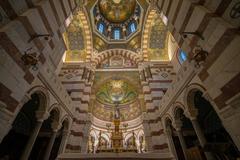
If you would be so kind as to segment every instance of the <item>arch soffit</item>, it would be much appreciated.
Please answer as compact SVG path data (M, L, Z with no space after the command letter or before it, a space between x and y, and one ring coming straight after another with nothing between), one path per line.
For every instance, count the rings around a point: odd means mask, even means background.
M61 118L60 122L61 122L62 125L64 123L67 122L68 128L69 129L72 123L72 120L68 114L64 114Z
M49 114L54 111L56 111L58 115L57 116L57 120L56 118L57 122L61 122L62 112L60 105L61 104L55 103L51 105L47 111Z
M148 52L147 47L149 36L149 34L147 33L149 33L151 28L150 25L152 23L153 17L157 14L157 10L155 9L150 8L152 7L148 7L148 9L144 19L145 21L144 20L142 35L143 35L142 38L142 56L145 62L146 61L148 60Z
M167 124L170 120L171 124L172 124L174 120L171 115L167 113L167 114L164 115L162 119L163 119L163 123L162 121L163 125L163 128L166 129L167 125Z
M176 119L178 109L182 109L185 113L186 109L186 108L182 102L177 101L177 102L174 103L171 111L171 114L174 119L175 121Z
M196 109L194 105L194 99L193 99L196 91L199 91L203 93L207 91L206 90L201 84L195 83L191 83L193 84L189 84L186 89L184 93L184 98L183 96L184 105L187 112L188 110L188 112L192 110Z
M103 51L97 54L93 59L93 60L96 64L97 65L99 64L107 58L109 57L116 56L121 56L126 57L133 61L137 64L141 61L140 55L139 54L129 50L123 49L110 49Z
M84 34L85 32L86 46L87 51L86 49L87 56L86 59L87 62L91 60L92 53L93 43L92 36L91 36L92 34L90 21L86 10L84 8L83 10L79 10L79 13L81 21L84 23L83 28L85 30ZM86 2L87 3L83 5L85 5L88 3Z
M95 130L93 129L92 128L89 134L91 136L95 138L96 140L97 138L97 134Z
M110 138L106 133L102 133L101 136L102 137L108 142L110 142Z
M130 134L129 132L126 136L125 134L124 141L127 142L132 136L133 138L133 135L131 131ZM137 138L137 136L138 135L134 134L134 137ZM134 131L134 133L135 133L135 132Z
M40 102L39 111L47 112L46 111L48 110L50 102L50 95L48 89L43 86L42 86L38 85L40 86L35 86L33 87L27 92L29 96L33 95L34 94L40 95Z
M144 134L145 135L143 130L141 129L137 134L137 138L139 139L142 135L144 138Z

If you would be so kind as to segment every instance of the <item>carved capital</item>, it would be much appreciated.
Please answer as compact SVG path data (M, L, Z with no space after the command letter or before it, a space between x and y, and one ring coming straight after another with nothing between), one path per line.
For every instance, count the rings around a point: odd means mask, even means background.
M198 113L198 108L197 110L195 106L194 108L190 108L190 109L184 112L185 116L191 120L193 120L197 119Z
M61 123L54 121L51 125L52 130L55 132L57 132L60 128L61 130L62 124Z
M181 131L182 125L183 124L181 120L175 120L173 124L173 126L177 131Z
M36 111L36 117L37 121L42 122L47 119L50 115L49 112L45 111Z

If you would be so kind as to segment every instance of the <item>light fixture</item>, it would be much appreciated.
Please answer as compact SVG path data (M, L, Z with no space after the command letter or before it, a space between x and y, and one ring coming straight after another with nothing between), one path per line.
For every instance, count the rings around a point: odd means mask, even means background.
M41 37L43 37L46 41L49 40L50 37L53 37L53 35L49 34L32 34L34 35L30 35L30 39L28 40L28 44L29 43L35 39Z
M201 64L205 62L208 55L208 52L204 50L203 50L201 46L197 46L199 47L194 50L194 54L192 58L192 60L194 60L196 64L194 65L198 68L199 68Z
M37 56L37 53L35 52L29 52L32 48L28 49L24 52L24 55L22 55L21 60L23 61L24 65L28 66L32 66L32 69L36 71L38 69L37 65L39 60Z
M187 38L188 35L193 35L197 36L203 40L204 40L204 37L197 31L193 32L183 32L181 33L183 37L183 38Z

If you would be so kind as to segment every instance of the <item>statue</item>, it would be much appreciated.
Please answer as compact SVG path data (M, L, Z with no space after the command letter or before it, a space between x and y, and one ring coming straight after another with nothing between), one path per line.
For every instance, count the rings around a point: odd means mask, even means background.
M115 110L114 119L120 119L120 113L119 108L116 108Z

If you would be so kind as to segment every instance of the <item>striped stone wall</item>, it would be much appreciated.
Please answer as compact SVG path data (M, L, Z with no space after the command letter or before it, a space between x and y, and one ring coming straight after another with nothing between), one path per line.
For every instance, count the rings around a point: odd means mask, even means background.
M175 75L175 73L173 70L173 66L167 62L157 62L159 63L153 62L155 63L145 63L140 66L140 75L143 88L144 99L145 99L146 112L144 115L144 120L143 124L145 131L146 138L148 142L148 147L147 147L149 151L166 152L168 151L168 147L161 122L161 118L160 120L158 116L159 107L161 103L162 98L167 90L170 86L173 79Z
M1 24L0 32L1 72L1 77L5 77L0 79L0 89L2 93L0 95L0 100L10 112L14 112L28 89L38 73L42 65L48 64L50 69L55 69L62 57L65 50L65 46L62 38L62 34L67 26L65 24L65 20L71 16L73 10L75 9L76 5L75 1L71 0L67 1L63 0L37 1L26 0L16 1L4 0L0 2L1 14L10 20L4 24ZM39 70L33 71L31 67L25 65L21 59L22 55L26 52L36 52L39 58L39 62L38 66ZM41 34L49 34L51 35L47 41L42 37L31 39L35 36Z
M62 36L71 20L72 14L77 6L75 0L51 0L47 1L41 0L1 0L0 3L0 78L0 114L5 116L0 118L1 129L0 140L4 137L11 128L11 124L21 108L26 101L26 97L31 95L29 95L28 91L40 84L40 87L47 88L47 92L51 93L51 100L61 105L61 109L69 115L72 119L72 101L63 86L55 72L56 69L59 64L66 49ZM36 53L39 60L36 71L30 66L25 65L21 58L26 53ZM47 39L43 37L39 37L36 35L49 35ZM40 81L39 84L35 84L36 81Z
M74 118L70 136L66 149L70 152L85 152L88 138L88 134L90 125L90 119L88 111L89 106L90 102L90 98L92 82L94 77L94 70L87 66L89 65L85 63L79 64L69 64L65 63L62 68L60 73L59 76L62 82L62 83L67 91L73 102L74 110Z
M157 1L154 1L156 8L168 18L168 28L179 45L188 55L189 60L193 57L195 46L200 46L209 53L206 61L200 69L194 69L187 82L190 84L189 79L195 78L193 79L199 79L197 84L201 84L206 90L206 94L211 102L214 106L214 108L222 120L222 122L238 146L240 146L239 136L240 132L237 128L237 124L240 118L239 110L240 88L239 90L240 78L240 48L239 44L240 40L239 32L240 20L235 11L237 6L239 5L239 1L233 0L221 0L217 1L205 0L198 0L194 1L188 0L161 0ZM179 94L179 91L168 90L164 99L163 108L170 107L173 101L170 97L175 96L175 94ZM194 32L196 31L204 37L204 40L194 35L190 35L186 38L182 38L182 32ZM172 83L173 88L180 86L180 81ZM185 71L192 67L186 66ZM176 77L182 78L179 73Z

